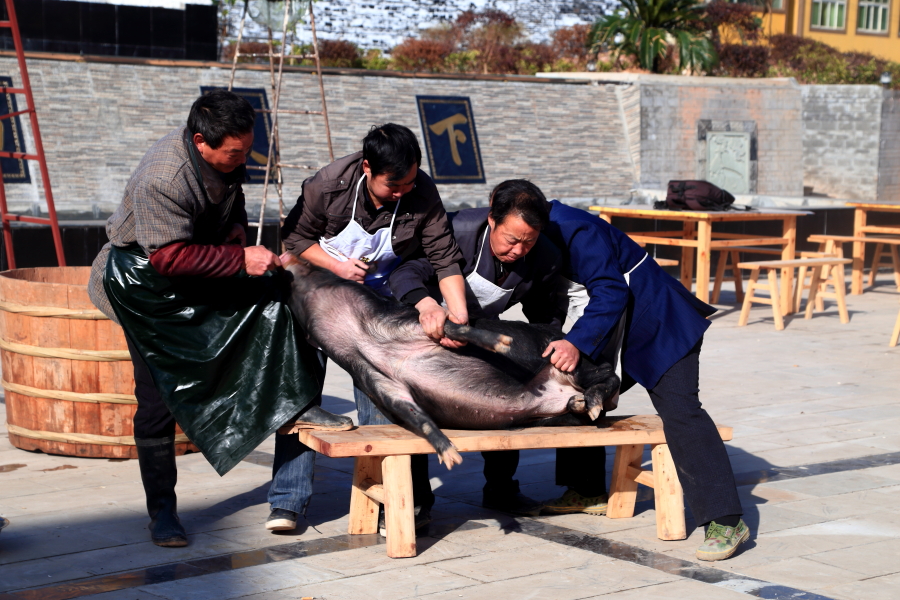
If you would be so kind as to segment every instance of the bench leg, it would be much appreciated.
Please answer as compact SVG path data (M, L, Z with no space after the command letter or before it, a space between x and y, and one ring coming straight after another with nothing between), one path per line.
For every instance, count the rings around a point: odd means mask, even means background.
M608 518L629 518L634 516L634 511L638 486L638 482L628 475L628 466L640 469L642 460L644 446L642 444L617 446L610 489L607 514Z
M814 310L817 309L816 304L819 299L819 291L823 267L819 266L813 268L811 278L809 295L806 306L805 319L811 319Z
M899 292L900 290L900 248L896 245L892 245L891 250L893 267L895 283Z
M366 495L362 490L363 481L371 480L377 483L382 483L382 457L373 457L363 456L356 458L351 491L351 496L348 533L352 535L377 533L379 503Z
M721 286L724 278L724 274L730 253L729 251L719 251L719 257L717 263L715 278L712 294L710 299L712 304L717 304L719 301Z
M896 347L900 338L900 312L898 315L892 334L889 344L889 347Z
M784 325L780 300L780 292L777 280L777 270L771 268L767 270L767 276L772 304L776 330L784 330Z
M834 284L835 293L838 305L841 324L845 324L849 323L849 317L845 299L845 292L844 265L834 265L832 268L832 280Z
M415 533L414 507L412 491L411 459L409 455L385 457L382 463L382 472L384 484L387 555L392 558L407 557L415 557L417 552Z
M868 287L874 286L876 276L880 266L884 245L881 243L877 243L875 247L874 253L869 275Z
M743 302L744 294L742 288L742 275L741 270L737 268L737 264L740 262L738 250L731 253L731 259L732 275L734 279L736 300L737 304Z
M759 276L759 268L752 269L744 299L740 316L738 326L744 326L748 323L749 314L752 302L757 285L757 281Z
M798 268L797 281L795 290L794 305L794 313L799 312L801 309L803 290L807 288L805 284L807 271L807 266L803 265Z
M658 538L662 540L681 540L687 537L684 508L683 492L668 445L663 443L652 447L652 467L654 482L654 492Z

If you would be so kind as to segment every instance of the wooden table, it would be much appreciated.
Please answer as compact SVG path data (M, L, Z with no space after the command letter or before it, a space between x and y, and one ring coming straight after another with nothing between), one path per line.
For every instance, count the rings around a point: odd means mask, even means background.
M690 290L693 277L694 263L696 259L697 298L709 303L710 291L711 257L712 251L740 247L765 246L781 246L782 260L794 259L796 244L796 217L813 214L805 211L770 209L716 212L659 210L646 207L626 206L591 206L590 210L599 212L600 217L610 223L612 216L644 219L682 222L682 230L629 232L629 237L639 243L682 247L681 272L681 283ZM780 237L712 232L713 223L739 221L782 221L782 233ZM781 304L783 314L793 313L792 293L793 269L785 267L782 271Z
M855 208L854 219L854 237L864 237L868 233L900 235L900 226L867 226L867 216L869 212L877 212L900 213L900 203L889 203L846 202L846 206ZM865 251L865 242L854 242L853 249L853 270L851 282L851 294L858 295L863 293L863 274Z

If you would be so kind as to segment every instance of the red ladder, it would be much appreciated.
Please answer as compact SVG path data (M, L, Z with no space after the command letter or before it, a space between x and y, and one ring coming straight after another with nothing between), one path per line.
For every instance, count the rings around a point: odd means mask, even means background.
M11 30L23 86L19 88L0 86L0 94L23 94L26 98L26 109L4 115L0 115L0 119L9 119L28 113L35 146L35 154L19 152L0 152L0 158L11 158L38 161L40 169L49 218L10 214L7 207L5 188L0 169L0 218L2 222L8 267L12 270L16 268L10 222L15 221L42 224L50 224L59 266L66 266L61 237L38 122L19 29L13 0L5 0L8 20L0 21L0 28L7 28Z

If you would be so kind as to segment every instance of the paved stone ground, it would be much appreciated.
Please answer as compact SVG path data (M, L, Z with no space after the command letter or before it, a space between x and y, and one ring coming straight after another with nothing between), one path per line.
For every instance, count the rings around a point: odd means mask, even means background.
M621 520L577 515L518 520L480 508L481 455L465 454L465 462L451 473L433 461L431 473L438 499L429 535L419 539L419 557L389 560L377 536L346 537L351 462L320 457L308 525L280 535L264 531L273 440L221 479L199 454L179 458L179 509L192 543L185 549L161 549L148 542L146 510L136 461L83 459L23 452L0 437L0 514L12 520L0 537L0 599L94 598L107 600L347 599L502 599L671 598L738 599L750 595L773 598L897 599L900 595L900 459L899 348L889 349L888 340L898 309L898 295L886 273L872 292L849 298L851 324L841 325L833 304L812 319L790 318L784 331L775 332L769 307L754 307L748 327L737 328L738 307L723 304L703 344L700 397L717 422L735 426L735 440L728 444L753 539L730 561L699 565L692 555L702 536L696 529L686 541L660 542L655 535L652 490L641 488L637 516ZM527 495L550 499L562 491L553 484L553 451L523 451L518 475ZM350 377L332 366L326 383L326 406L339 413L354 414ZM645 391L636 389L622 396L619 413L630 414L653 412Z

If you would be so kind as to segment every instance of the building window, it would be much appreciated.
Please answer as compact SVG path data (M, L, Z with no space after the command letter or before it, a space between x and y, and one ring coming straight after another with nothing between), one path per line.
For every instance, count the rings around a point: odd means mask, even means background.
M771 9L773 10L780 11L784 10L784 0L772 0L771 5Z
M867 32L884 33L888 33L889 13L889 0L860 0L858 16L858 23L857 27L859 31Z
M846 2L839 0L814 0L812 4L812 12L811 27L815 28L830 29L844 29L845 25L846 7Z

